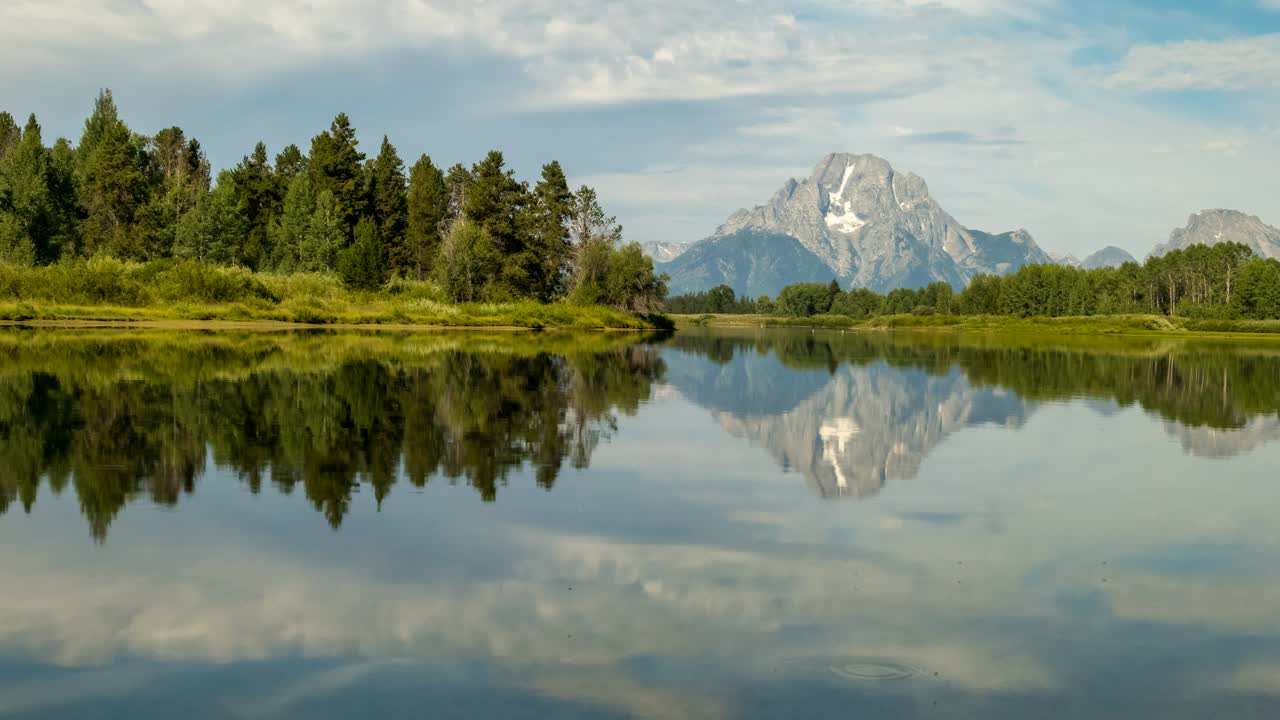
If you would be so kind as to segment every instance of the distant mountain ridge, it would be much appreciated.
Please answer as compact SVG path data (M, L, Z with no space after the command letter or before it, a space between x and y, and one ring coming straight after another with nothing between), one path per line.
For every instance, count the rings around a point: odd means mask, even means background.
M680 242L669 242L653 241L641 244L641 249L644 254L652 259L656 262L669 262L678 257L691 247L694 243Z
M1237 242L1247 245L1259 256L1265 258L1280 258L1280 229L1265 224L1258 217L1235 210L1223 209L1210 209L1192 213L1186 226L1172 231L1167 242L1156 246L1150 256L1160 257L1173 250L1181 250L1195 244L1214 245L1224 242Z
M880 292L944 281L959 289L978 273L1007 274L1027 264L1054 262L1024 229L995 234L966 228L944 211L930 195L924 179L912 173L898 173L887 161L876 156L837 153L825 156L805 180L789 179L767 204L735 212L713 234L670 262L660 263L660 270L669 273L672 294L704 290L724 282L744 295L776 294L783 286L797 282L839 280L843 286L865 287ZM796 266L774 261L768 257L775 248L797 260ZM798 260L804 254L811 255L826 271L814 274L812 262ZM769 272L743 272L745 268L769 267ZM799 250L782 239L791 238L798 242ZM749 240L738 237L750 232Z

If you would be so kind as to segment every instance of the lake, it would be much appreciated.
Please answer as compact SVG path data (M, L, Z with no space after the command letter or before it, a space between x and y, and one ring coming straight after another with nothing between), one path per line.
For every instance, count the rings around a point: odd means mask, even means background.
M1153 338L1035 338L769 330L692 330L665 337L615 333L213 333L61 329L0 332L0 718L676 717L1275 718L1280 708L1280 344Z

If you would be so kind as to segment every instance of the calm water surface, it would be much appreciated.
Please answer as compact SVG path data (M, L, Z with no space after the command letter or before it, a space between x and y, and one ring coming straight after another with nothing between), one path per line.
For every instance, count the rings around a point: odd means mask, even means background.
M1056 338L1030 340L767 331L693 332L667 337L474 334L204 334L45 330L0 333L0 718L654 717L1277 718L1280 701L1280 345Z

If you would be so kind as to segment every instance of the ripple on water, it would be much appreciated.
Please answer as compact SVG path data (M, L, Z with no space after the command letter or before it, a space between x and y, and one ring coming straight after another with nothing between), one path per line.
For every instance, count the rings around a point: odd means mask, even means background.
M846 661L831 665L827 668L834 675L846 680L871 683L900 681L922 674L921 670L908 664L885 658L853 658Z

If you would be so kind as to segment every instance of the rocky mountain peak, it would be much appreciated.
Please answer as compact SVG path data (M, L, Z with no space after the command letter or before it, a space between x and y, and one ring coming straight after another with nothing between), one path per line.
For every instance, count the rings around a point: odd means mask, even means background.
M883 292L899 287L920 287L939 280L960 288L977 273L1005 274L1033 262L1052 262L1025 230L993 234L966 228L939 206L922 177L910 172L897 172L886 159L870 154L832 153L820 159L806 179L788 179L765 205L734 212L714 234L694 247L706 245L702 252L687 253L663 268L672 276L672 293L700 290L715 278L764 276L752 268L769 268L769 286L748 284L734 290L753 295L776 293L773 283L790 279L780 266L763 255L743 256L744 248L768 247L760 238L793 238L800 248L779 240L779 254L809 253L834 276L845 286L864 287ZM790 281L823 281L828 278L805 276ZM748 241L731 240L745 233Z
M1214 245L1224 242L1238 242L1249 246L1258 255L1265 258L1280 258L1280 229L1265 224L1256 216L1229 209L1208 209L1191 214L1186 226L1172 231L1168 242L1157 246L1152 252L1152 256L1161 256L1173 250L1184 249L1194 244Z

